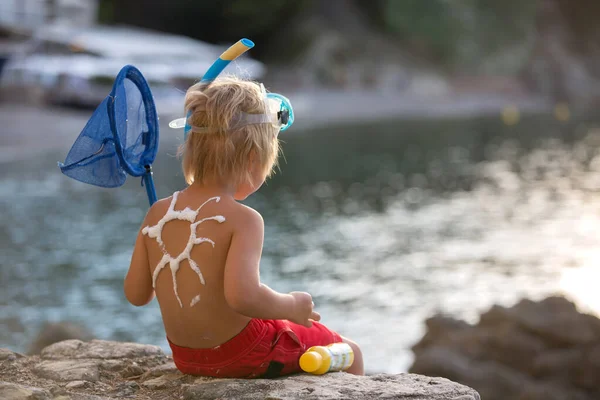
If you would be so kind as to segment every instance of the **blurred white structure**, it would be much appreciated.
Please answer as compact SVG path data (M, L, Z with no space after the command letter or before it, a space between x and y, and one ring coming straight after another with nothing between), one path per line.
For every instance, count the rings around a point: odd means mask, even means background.
M131 64L139 68L149 82L162 112L167 112L172 105L179 112L181 108L182 90L199 79L226 47L214 45L182 36L127 26L105 26L96 24L98 5L98 0L0 0L0 29L19 34L19 39L0 40L0 98L13 102L20 99L28 102L57 103L95 107L109 92L115 76L124 65ZM265 73L265 66L247 55L232 63L226 72L232 72L250 79L256 79Z
M46 24L66 24L80 27L89 26L95 23L97 19L98 0L0 0L0 27L20 32L33 31Z
M139 68L149 82L157 101L174 98L176 102L166 101L160 108L160 112L167 112L170 104L174 104L178 112L182 107L182 91L198 80L226 48L181 36L133 27L93 25L85 28L55 23L45 25L31 32L29 40L5 62L0 78L0 91L10 102L20 98L35 102L68 104L95 107L110 91L114 78L123 66L131 64ZM249 79L256 79L264 75L266 68L264 64L246 55L231 64L226 70Z

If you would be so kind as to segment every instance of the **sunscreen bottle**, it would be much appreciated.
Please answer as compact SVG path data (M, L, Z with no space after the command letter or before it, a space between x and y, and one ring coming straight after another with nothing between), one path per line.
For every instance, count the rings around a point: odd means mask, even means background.
M327 346L314 346L308 349L300 358L299 363L302 370L315 375L321 375L329 372L346 370L351 366L354 360L354 354L352 348L346 343L335 343Z

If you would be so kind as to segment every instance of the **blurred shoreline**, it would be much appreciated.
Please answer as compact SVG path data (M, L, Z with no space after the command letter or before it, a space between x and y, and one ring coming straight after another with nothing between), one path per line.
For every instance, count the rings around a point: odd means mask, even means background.
M331 90L313 89L284 92L292 101L296 117L293 131L298 132L317 127L322 128L419 119L442 119L467 118L498 115L499 119L508 107L519 114L552 113L552 105L548 100L538 96L485 92L474 92L451 93L438 96L416 96L412 94L389 93L361 90ZM68 149L85 125L94 110L15 102L4 102L0 107L0 123L3 127L0 137L0 163L15 161L41 152ZM167 125L171 119L181 117L179 110L183 108L183 93L179 99L156 97L156 107L159 112L161 141L179 138L178 131L169 129ZM51 138L44 127L57 125L61 128L52 128Z
M521 114L548 112L552 110L550 102L542 97L500 94L487 92L473 92L459 93L451 92L441 95L417 96L413 94L389 93L355 90L343 91L317 90L315 91L301 91L288 95L292 101L299 127L304 129L322 125L331 126L380 122L386 122L395 120L422 119L471 118L481 116L500 115L508 107L516 108Z

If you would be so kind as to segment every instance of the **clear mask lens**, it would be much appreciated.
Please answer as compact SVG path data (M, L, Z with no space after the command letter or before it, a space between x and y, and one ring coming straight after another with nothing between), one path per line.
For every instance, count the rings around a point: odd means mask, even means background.
M285 97L276 93L268 93L266 96L266 102L269 115L273 125L282 131L284 131L292 125L294 121L294 116L293 109L289 100Z

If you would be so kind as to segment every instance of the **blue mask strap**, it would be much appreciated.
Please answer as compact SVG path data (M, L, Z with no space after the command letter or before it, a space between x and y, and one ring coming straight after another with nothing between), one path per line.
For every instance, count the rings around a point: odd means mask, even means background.
M189 126L189 118L190 118L192 114L189 110L186 116L186 120L184 130L184 142L187 138L187 136L189 132L190 132L192 128L190 124Z

